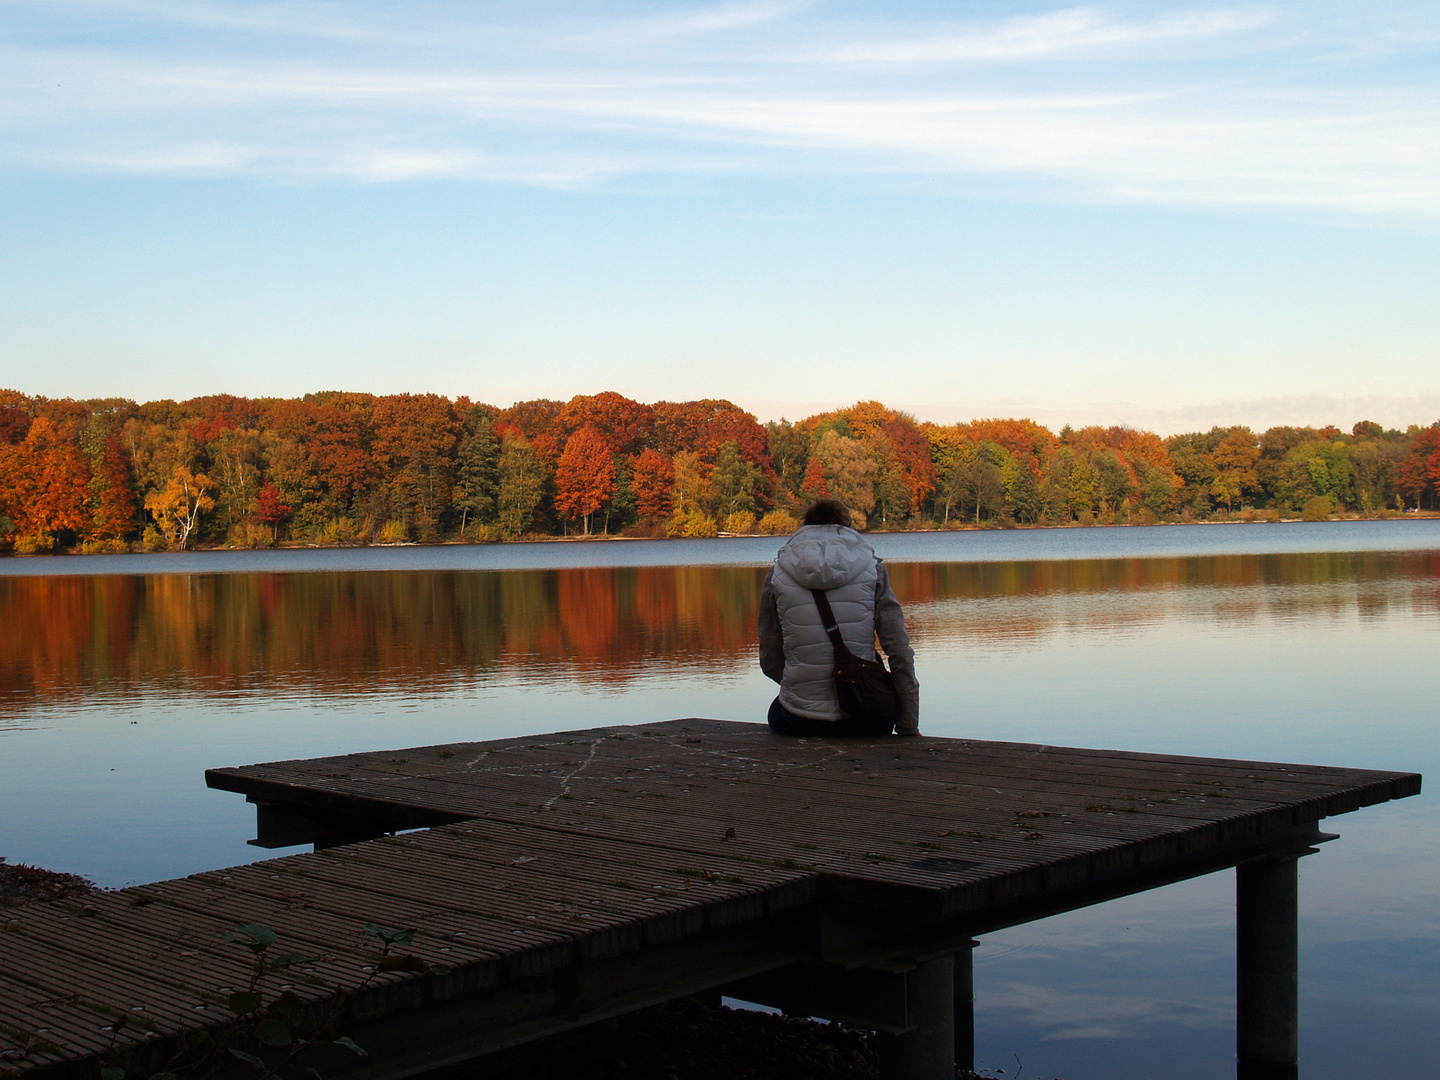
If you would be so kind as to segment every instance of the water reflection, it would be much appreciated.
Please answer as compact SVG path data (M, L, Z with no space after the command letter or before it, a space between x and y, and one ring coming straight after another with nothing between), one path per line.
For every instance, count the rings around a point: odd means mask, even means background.
M218 695L321 695L345 699L391 690L425 693L492 682L500 676L528 681L570 679L584 686L621 688L646 673L726 671L753 655L761 568L740 566L570 568L549 570L30 577L0 578L0 715L13 723L34 707L128 701L166 691ZM1035 647L1052 634L1077 631L1121 635L1176 619L1242 625L1268 620L1382 619L1391 614L1440 612L1440 552L1334 552L1330 553L972 563L899 563L891 573L918 644L956 642L987 650Z
M1330 552L1324 553L953 564L910 564L891 567L897 593L906 605L917 637L945 640L962 639L978 649L1022 647L1061 631L1125 633L1180 619L1239 627L1264 621L1348 619L1357 612L1361 618L1380 619L1392 614L1440 613L1440 552Z
M205 767L694 716L760 720L774 690L754 664L755 610L763 566L707 565L128 575L0 577L0 855L88 874L107 886L171 877L255 859L252 807L202 787ZM1440 769L1429 673L1440 653L1440 550L933 562L890 562L917 641L927 734L1422 771ZM1158 1072L1188 1080L1229 1074L1233 1067L1233 898L1231 877L1220 874L988 936L977 953L977 1036L986 1068L1083 1080L1147 1080ZM1302 1042L1307 1080L1431 1076L1440 1050L1440 1008L1429 991L1440 960L1440 862L1430 793L1326 823L1345 838L1302 863Z
M762 570L732 567L610 568L547 571L14 578L0 582L0 709L11 715L37 704L71 704L94 699L117 702L166 688L213 694L306 692L346 698L400 688L423 693L462 683L484 683L503 673L538 680L566 677L601 685L622 684L657 665L704 671L753 648L756 598Z

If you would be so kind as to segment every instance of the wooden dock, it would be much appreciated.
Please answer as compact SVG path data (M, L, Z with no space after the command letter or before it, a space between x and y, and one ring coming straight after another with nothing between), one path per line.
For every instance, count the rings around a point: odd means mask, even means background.
M160 1067L198 1027L219 1031L234 1017L224 1003L248 978L251 953L219 936L237 924L262 924L303 957L286 983L315 1024L343 991L342 1028L369 1052L334 1065L362 1080L393 1080L682 995L710 990L881 1030L885 1075L922 1080L948 1076L970 1053L970 951L972 936L1222 869L1237 867L1238 1037L1241 1076L1295 1076L1295 861L1326 839L1321 820L1420 792L1419 775L936 738L829 741L782 739L753 724L697 719L211 770L206 783L255 802L261 846L315 843L317 851L8 913L0 969L0 1071L38 1080L95 1078L98 1063L125 1060L132 1080ZM416 934L382 961L370 924Z

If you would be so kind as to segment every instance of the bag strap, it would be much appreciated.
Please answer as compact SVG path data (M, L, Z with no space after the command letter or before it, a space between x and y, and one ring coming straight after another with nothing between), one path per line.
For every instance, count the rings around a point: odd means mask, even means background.
M840 633L837 622L825 591L817 589L810 589L822 617L825 629L837 654L842 653L853 656Z

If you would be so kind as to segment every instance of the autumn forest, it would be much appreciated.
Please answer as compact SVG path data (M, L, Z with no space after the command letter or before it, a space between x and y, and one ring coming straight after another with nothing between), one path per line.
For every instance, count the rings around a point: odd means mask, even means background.
M824 494L846 501L869 529L1124 523L1388 514L1440 506L1440 422L1399 432L1364 420L1347 432L1334 427L1226 427L1165 437L1125 427L1048 428L1024 419L987 419L951 425L925 423L873 401L799 420L764 423L724 399L644 404L611 392L498 407L435 395L310 394L300 399L249 399L220 394L181 402L49 399L0 389L0 549L25 554L62 550L99 551L492 540L567 535L709 536L725 533L789 533L806 503Z

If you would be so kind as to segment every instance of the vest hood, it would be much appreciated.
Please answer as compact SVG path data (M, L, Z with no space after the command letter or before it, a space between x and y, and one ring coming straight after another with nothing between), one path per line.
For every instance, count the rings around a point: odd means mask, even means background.
M836 525L813 525L801 527L776 556L776 567L790 579L806 589L830 590L839 587L873 571L876 556L870 544L854 529Z

